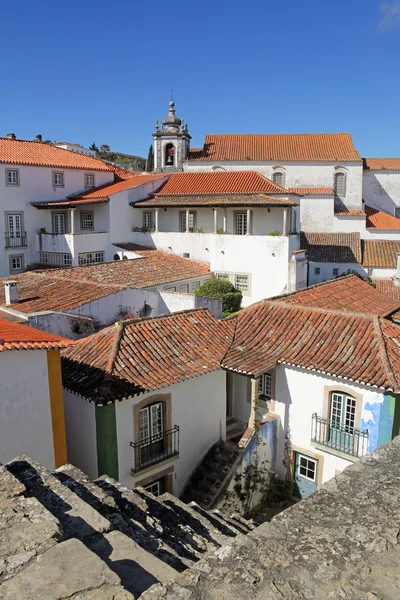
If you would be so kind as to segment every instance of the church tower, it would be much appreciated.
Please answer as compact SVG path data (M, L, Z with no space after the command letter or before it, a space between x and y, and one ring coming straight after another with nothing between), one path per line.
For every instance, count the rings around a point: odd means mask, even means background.
M153 134L154 142L154 171L159 173L162 172L172 172L183 171L183 162L188 156L191 136L189 134L188 130L183 121L175 116L175 104L172 100L169 104L169 112L167 117L162 120L162 129L159 128L157 119L155 130Z

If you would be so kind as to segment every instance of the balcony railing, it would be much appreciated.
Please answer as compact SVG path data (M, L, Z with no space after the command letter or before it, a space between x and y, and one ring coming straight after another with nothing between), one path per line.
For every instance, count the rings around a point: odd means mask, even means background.
M22 232L15 234L11 234L6 232L5 235L5 248L26 247L27 245L27 236L26 232Z
M362 430L349 426L344 426L322 417L314 413L312 416L312 422L311 441L318 444L328 447L332 449L352 456L359 457L368 453L368 449L369 435L368 430Z
M134 466L131 473L136 473L139 471L179 454L179 427L175 425L172 429L164 432L158 435L145 438L137 442L129 443L134 450Z

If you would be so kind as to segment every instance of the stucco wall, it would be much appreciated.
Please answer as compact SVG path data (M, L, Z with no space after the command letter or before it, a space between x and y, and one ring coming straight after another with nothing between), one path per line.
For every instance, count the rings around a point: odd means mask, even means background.
M75 466L81 469L92 479L98 477L97 462L97 447L96 434L95 407L93 403L90 403L64 389L63 392L66 427L67 447L68 461Z
M55 469L52 422L51 417L49 388L46 350L30 350L28 351L5 351L0 354L0 462L4 463L22 454L33 456L49 469Z
M179 455L172 463L174 467L173 493L178 496L182 493L189 476L211 446L219 440L220 436L225 437L225 371L216 371L154 392L125 400L116 404L116 412L118 447L119 477L121 483L131 488L140 483L140 472L134 480L130 472L133 465L133 450L130 446L130 442L134 440L134 424L133 407L135 403L155 394L171 394L172 418L172 424L180 427L179 436L180 442ZM166 460L153 468L150 473L146 470L145 478L154 473L154 479L157 479L157 473L165 469Z
M394 216L394 208L400 205L400 171L364 171L363 178L363 196L367 205L389 213Z
M357 263L325 263L309 262L308 271L308 285L312 285L337 278L333 273L333 269L338 269L338 274L340 275L351 269L363 276L367 276L366 270L362 266ZM319 275L314 272L317 267L321 270Z
M334 201L333 197L304 197L300 199L300 216L301 230L305 232L329 232L333 231L334 211Z

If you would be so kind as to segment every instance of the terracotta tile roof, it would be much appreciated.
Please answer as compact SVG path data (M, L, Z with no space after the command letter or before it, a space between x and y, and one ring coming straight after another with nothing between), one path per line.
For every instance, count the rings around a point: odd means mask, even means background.
M171 174L168 179L156 193L156 197L194 195L192 196L223 194L255 194L259 193L287 195L289 194L288 190L270 180L259 173L252 171L218 171L216 172L184 172Z
M97 284L93 282L76 280L71 277L62 278L55 276L53 271L48 270L44 272L30 271L12 277L19 282L18 288L19 302L12 304L9 308L26 314L43 311L51 310L63 312L77 307L83 304L114 293L127 287L122 282L118 285ZM0 279L0 305L5 306L4 282L11 278L6 277Z
M290 187L292 188L288 188L290 193L297 193L303 195L334 195L334 191L333 188L325 187L300 187L296 188Z
M173 206L177 207L198 206L210 206L214 207L223 206L240 206L244 207L257 206L281 206L285 207L297 206L297 203L291 200L269 196L267 194L247 195L234 195L190 196L172 196L166 197L157 195L152 198L130 203L135 208L166 207Z
M337 134L232 134L222 135L218 134L206 135L202 153L195 149L189 153L188 161L273 161L284 162L288 161L345 162L361 161L360 155L354 148L350 134L345 133Z
M395 285L393 279L375 279L374 281L376 285L376 289L381 293L386 295L392 298L398 299L400 302L400 286Z
M74 342L60 336L50 333L34 329L25 325L22 325L0 318L0 352L14 350L56 349L66 348L75 343Z
M139 172L134 172L123 168L117 165L112 165L112 169L115 173L116 177L122 180L128 179L132 177L135 177L142 174Z
M367 216L366 223L367 229L398 230L400 230L400 219L386 213L379 211L368 206L365 206L365 212Z
M196 309L153 318L122 321L95 334L77 342L73 348L64 350L62 359L63 387L97 404L104 404L149 391L165 387L218 369L233 337L233 322L222 322L217 320L205 309Z
M309 233L301 232L300 247L307 251L307 255L310 261L315 262L350 263L361 263L361 242L359 233Z
M287 364L292 366L338 377L363 384L396 391L400 390L400 327L381 317L335 311L320 308L292 306L283 302L263 301L240 311L233 320L236 320L236 331L234 341L222 363L226 369L252 375L256 375L278 363Z
M400 170L400 158L364 158L364 168L368 170Z
M367 216L363 210L350 209L352 210L345 209L347 210L335 210L334 212L334 216L337 217L362 216L363 217Z
M48 272L48 276L63 278L70 281L75 280L87 283L91 282L99 284L116 285L124 288L128 287L143 288L156 286L196 277L210 275L209 265L184 258L155 249L148 248L133 250L141 258L117 261L86 266L55 270Z
M347 275L336 279L311 286L284 296L279 297L280 301L288 304L324 308L346 312L361 313L385 316L400 308L400 294L399 299L389 298L378 290L356 275Z
M400 252L400 241L390 240L364 240L363 245L364 248L362 266L367 267L396 268L397 266L397 253Z
M114 171L111 165L99 159L72 151L59 148L51 144L47 144L40 142L29 141L0 138L0 163L14 165L20 165L44 167L71 169L94 171Z
M117 181L71 195L66 200L62 200L43 202L35 202L31 204L37 208L47 208L57 206L71 207L80 205L104 202L108 202L110 195L145 184L151 181L159 179L162 181L165 177L163 174L159 175L150 174L148 175L134 175L126 179Z

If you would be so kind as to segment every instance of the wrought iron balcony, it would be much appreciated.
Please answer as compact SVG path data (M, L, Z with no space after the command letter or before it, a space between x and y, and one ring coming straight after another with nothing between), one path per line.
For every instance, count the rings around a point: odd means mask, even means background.
M344 426L335 422L319 416L315 412L312 416L311 442L319 444L355 457L360 457L368 453L369 434L368 430L362 430L349 426Z
M27 245L27 236L26 232L22 232L14 234L11 234L7 232L5 234L5 247L7 248L26 247Z
M179 454L179 427L175 425L173 428L158 435L145 438L137 442L129 443L134 450L134 466L132 469L132 474Z

